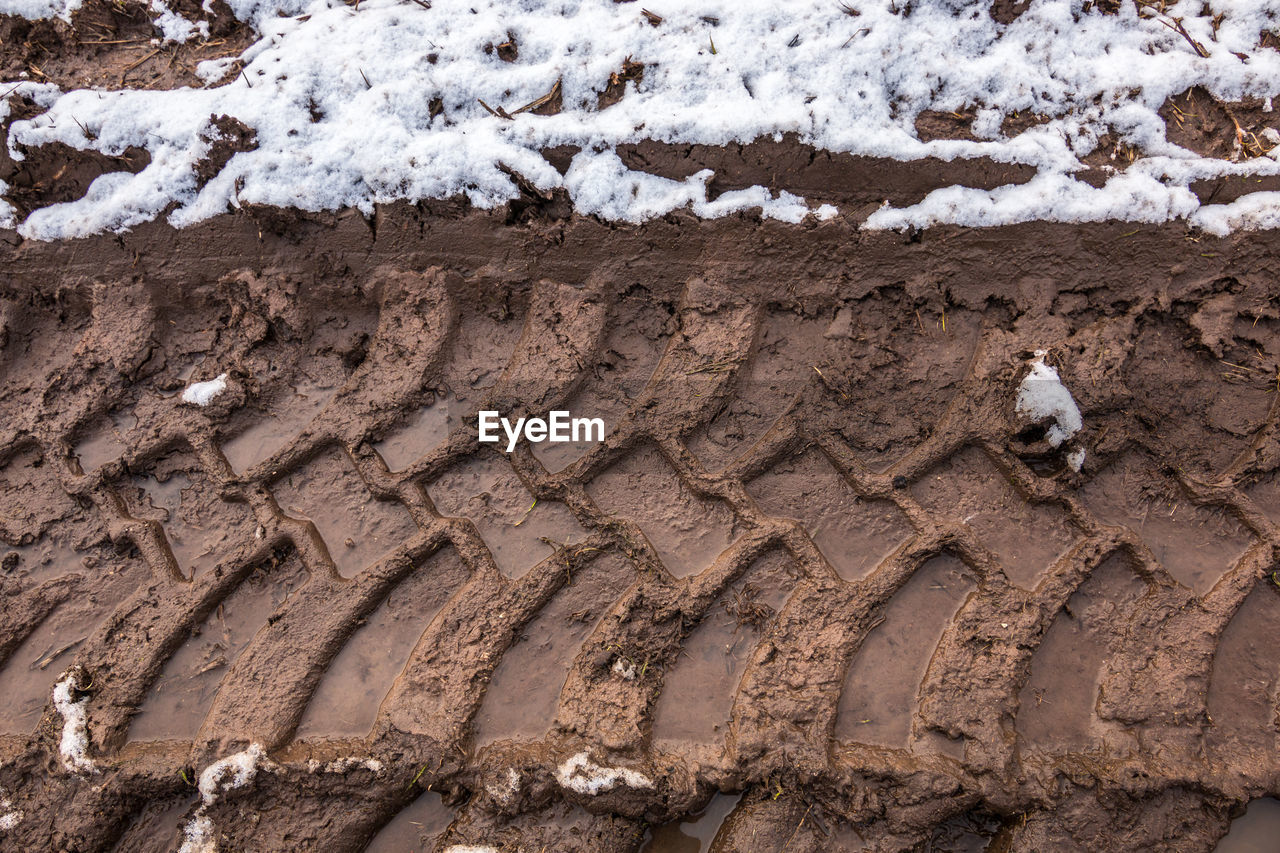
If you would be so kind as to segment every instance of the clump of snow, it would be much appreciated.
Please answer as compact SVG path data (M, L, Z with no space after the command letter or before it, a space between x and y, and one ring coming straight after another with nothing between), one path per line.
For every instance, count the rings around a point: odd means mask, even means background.
M72 13L78 10L82 4L83 0L0 0L0 14L18 16L34 20L57 17L70 22Z
M23 811L15 809L6 791L0 788L0 832L6 832L15 828L23 819L25 815Z
M615 660L611 669L613 672L626 680L634 680L637 673L634 663L620 656Z
M308 772L316 773L321 771L336 774L344 774L354 768L364 769L379 775L383 775L384 765L380 760L372 758L343 757L323 764L319 761L314 759L308 761Z
M203 39L208 40L210 32L208 23L204 21L198 22L193 22L175 12L162 0L151 0L150 10L157 15L153 20L153 24L162 34L165 42L185 43L197 34Z
M1015 408L1016 412L1035 422L1052 421L1046 432L1046 439L1051 447L1058 447L1078 432L1083 426L1082 416L1076 403L1069 390L1062 384L1058 370L1045 362L1046 350L1037 350L1032 360L1028 362L1029 370L1019 387Z
M52 696L55 709L64 721L60 740L59 751L63 767L70 772L88 773L97 772L97 768L89 756L89 744L87 728L87 696L75 700L72 693L77 689L77 673L69 670L55 686Z
M613 768L601 766L591 760L588 752L584 751L571 757L558 767L555 774L558 782L563 788L582 794L594 796L611 790L621 784L631 788L653 788L652 780L639 772L626 768Z
M199 776L197 787L201 797L200 805L183 829L183 843L178 853L217 853L215 827L207 812L224 792L243 787L252 782L260 769L270 769L270 764L266 762L266 752L260 744L253 743L247 749L210 764Z
M223 57L198 62L194 73L207 85L211 85L223 79L235 62L235 57Z
M1086 457L1086 450L1083 448L1077 448L1067 453L1066 460L1070 468L1077 473L1081 470Z
M1182 217L1209 230L1277 227L1276 198L1246 196L1221 211L1203 207L1188 187L1196 180L1232 175L1280 175L1280 162L1268 156L1233 162L1198 155L1169 141L1159 110L1168 98L1198 85L1224 101L1280 95L1280 52L1258 47L1258 33L1275 29L1280 0L1220 0L1176 11L1203 56L1152 6L1124 3L1116 15L1085 11L1080 0L1033 0L1011 24L998 24L984 3L949 0L852 0L853 16L830 0L771 3L764 0L654 0L647 8L663 19L654 27L636 4L597 0L434 0L432 4L387 0L231 0L232 12L257 28L260 39L240 56L244 72L219 88L65 92L43 114L12 124L10 151L57 142L114 155L133 145L146 148L152 159L139 173L103 174L81 199L37 209L17 226L24 236L45 241L127 228L162 215L182 227L248 202L319 210L353 206L369 214L377 203L458 196L489 209L519 196L513 172L541 191L563 187L580 213L637 223L684 207L705 218L751 210L788 223L837 213L787 192L746 186L709 199L707 171L674 180L626 167L617 148L647 139L677 144L729 145L790 134L821 150L902 160L976 158L1029 165L1037 174L1028 184L987 190L947 187L904 209L883 208L866 223L869 228L925 227L939 223L994 225L1037 219L1075 222L1109 219L1156 223ZM258 148L237 153L202 187L194 170L209 151L204 133L211 115L230 115L255 131ZM1098 189L1073 177L1104 139L1132 147L1141 155ZM920 140L914 122L922 110L974 112L973 139ZM618 103L600 110L598 96L627 59L645 66ZM177 17L162 0L152 0L166 39L190 39L200 26ZM70 8L66 0L0 0L0 10L38 16ZM559 85L563 110L550 116L517 111ZM563 176L541 152L565 144L581 149ZM1028 111L1046 120L1013 136L1004 134L1005 118ZM510 33L520 46L516 62L501 62L491 47ZM222 80L230 61L202 65L201 80Z
M490 782L485 787L490 796L500 804L507 805L520 793L521 775L515 768L508 768L502 783Z
M227 389L228 374L224 372L214 379L206 381L193 383L184 390L181 398L183 402L197 405L203 407L208 405L217 396Z

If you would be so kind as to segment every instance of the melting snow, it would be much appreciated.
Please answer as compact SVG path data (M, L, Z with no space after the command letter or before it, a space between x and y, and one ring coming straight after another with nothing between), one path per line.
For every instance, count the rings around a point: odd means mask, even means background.
M1025 185L986 190L946 187L907 208L882 207L866 224L875 229L942 224L994 225L1036 219L1076 222L1112 218L1153 223L1180 217L1211 232L1280 225L1275 195L1250 194L1229 205L1202 205L1187 187L1197 179L1239 174L1280 174L1280 163L1268 156L1236 162L1201 157L1168 141L1158 109L1171 96L1198 85L1224 100L1280 95L1280 51L1259 47L1259 33L1276 30L1280 0L1222 0L1178 10L1183 27L1208 55L1202 57L1163 15L1127 2L1113 15L1082 11L1081 0L1035 0L1008 26L992 20L986 2L955 0L851 0L851 15L831 0L801 0L784 4L754 0L651 0L646 8L662 20L654 27L636 4L599 0L435 0L431 5L397 0L230 0L233 12L256 27L260 40L243 53L244 72L218 88L66 92L50 99L50 110L11 126L10 150L56 142L117 155L129 146L146 147L152 159L138 174L112 173L98 177L82 199L37 209L19 224L11 207L0 208L0 219L32 239L59 239L130 227L162 215L182 227L248 202L316 210L354 206L369 214L378 202L459 196L487 209L519 196L512 171L542 191L563 186L579 212L636 223L682 207L707 218L752 209L784 221L835 216L836 209L756 186L707 198L708 171L676 180L627 169L615 149L647 138L677 144L729 145L791 133L819 149L903 160L983 157L1032 166L1038 175ZM214 114L236 117L256 132L257 149L237 153L209 183L198 187L194 167L209 153L208 122ZM1143 155L1097 189L1071 177L1105 138L1132 146ZM923 110L972 110L975 139L919 140L914 121ZM601 110L596 98L627 59L645 66L619 103ZM152 0L160 35L178 41L199 35L199 26L174 14L163 0ZM77 0L0 0L0 11L35 17L67 13ZM564 110L550 117L515 111L549 93L558 82ZM541 152L562 144L581 148L563 177ZM1016 112L1046 117L1044 122L1013 136L1003 135L1003 120ZM209 84L224 77L229 60L202 63L199 76ZM511 35L520 48L515 62L503 62L493 48Z
M87 697L81 697L78 701L72 698L73 691L76 687L76 676L71 672L67 672L55 686L53 692L53 700L56 711L63 719L63 728L60 741L59 750L63 767L70 772L98 772L88 754L87 711Z
M178 853L218 853L215 830L212 820L206 813L224 792L242 787L250 783L255 777L266 757L265 751L260 744L254 743L245 750L212 763L200 774L197 787L201 797L201 804L183 829L183 843ZM261 769L269 769L270 765L266 764Z
M653 781L641 773L625 768L608 768L594 763L587 752L583 751L566 760L556 771L556 779L562 787L581 794L594 795L611 790L621 784L634 788L653 788Z
M1049 420L1053 422L1046 432L1046 438L1051 447L1059 447L1083 427L1082 417L1074 398L1062 383L1058 371L1043 361L1047 351L1038 350L1029 364L1030 370L1020 384L1015 410L1036 422Z
M202 407L206 406L217 396L227 389L228 374L224 372L214 379L189 385L184 391L181 398L183 402L194 404Z
M24 819L24 813L20 810L14 809L13 804L4 790L0 789L0 832L6 832L16 827Z

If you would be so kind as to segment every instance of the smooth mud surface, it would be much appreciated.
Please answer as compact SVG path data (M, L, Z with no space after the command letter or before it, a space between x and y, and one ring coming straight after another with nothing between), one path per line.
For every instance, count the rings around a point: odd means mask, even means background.
M1280 602L1279 245L1271 233L1212 239L1175 227L1049 226L868 235L846 220L796 226L672 216L643 227L616 227L524 207L520 218L440 204L380 208L375 215L245 211L178 233L162 226L56 246L0 235L0 697L0 849L72 851L177 851L186 828L207 817L220 851L853 851L1214 851L1264 850L1276 834ZM516 417L561 409L606 421L605 441L520 446L510 455L475 440L479 409ZM1043 349L1082 412L1083 428L1060 448L1014 405L1035 351ZM265 751L241 786L224 779L204 807L194 786L203 769L256 743ZM227 373L227 387L204 408L181 401L184 387ZM59 749L82 740L92 768L65 763ZM51 696L65 678L85 729ZM732 154L689 151L687 167Z

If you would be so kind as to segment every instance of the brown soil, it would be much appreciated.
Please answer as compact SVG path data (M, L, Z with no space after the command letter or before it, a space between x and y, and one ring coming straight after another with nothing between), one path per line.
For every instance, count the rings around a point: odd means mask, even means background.
M702 222L679 212L639 228L533 211L516 227L508 213L440 203L323 215L253 210L177 232L156 223L123 235L44 245L0 234L0 532L5 606L0 612L0 795L15 818L2 850L175 851L198 802L189 781L213 760L259 742L272 763L206 809L223 851L440 851L453 844L573 851L1210 850L1250 800L1280 793L1274 633L1280 622L1280 403L1280 254L1270 232L1213 239L1175 227L1029 225L991 230L940 228L913 235L862 232L846 219L791 227L744 216ZM1084 469L1077 473L1012 406L1028 357L1044 347L1084 411ZM806 180L851 195L867 173L851 158L808 158L763 144L660 161L677 173L715 161L733 181ZM560 408L607 419L606 442L497 451L474 440L478 408L517 414ZM62 722L49 697L54 681L78 664L95 774L68 773L57 759ZM564 762L584 753L586 762L645 775L591 796L562 778ZM227 372L229 388L204 409L179 402L184 386Z

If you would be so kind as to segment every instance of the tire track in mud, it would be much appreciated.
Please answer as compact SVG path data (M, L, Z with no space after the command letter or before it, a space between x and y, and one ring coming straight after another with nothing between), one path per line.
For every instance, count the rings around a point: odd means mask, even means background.
M1133 367L1122 391L1095 391L1109 346L1133 360L1132 331L1148 315L1183 324L1196 359L1241 357L1196 344L1196 326L1175 311L1092 292L1077 309L1019 325L994 318L993 303L883 287L874 297L760 295L710 269L649 297L670 307L655 367L605 440L554 472L526 445L508 455L475 446L476 411L542 414L592 384L611 330L634 320L614 308L628 276L599 271L580 286L540 276L483 285L465 273L387 269L313 291L272 278L162 299L148 284L98 288L53 326L8 320L10 339L57 335L77 341L58 370L19 358L0 395L7 413L46 393L50 418L18 420L0 468L34 445L53 468L52 486L25 482L37 501L88 501L119 561L141 560L150 577L57 666L85 666L89 749L103 776L74 777L56 768L62 716L50 702L35 732L5 736L0 784L24 815L12 837L40 843L69 808L81 816L57 832L60 849L108 850L140 837L144 811L166 806L170 849L194 807L186 778L254 742L271 754L266 770L207 810L227 849L362 849L386 824L440 792L453 825L431 843L637 850L647 825L695 814L715 791L745 791L712 849L725 853L766 837L797 850L834 849L832 839L901 851L973 823L1002 845L1159 849L1171 826L1206 849L1226 828L1231 805L1275 791L1275 774L1248 749L1227 747L1208 710L1223 639L1247 602L1267 593L1280 551L1274 502L1276 401L1266 399L1219 474L1186 464L1139 417L1167 378ZM329 737L295 734L328 671L410 579L442 570L440 560L459 561L460 576L386 685L370 731ZM130 739L129 728L176 656L238 606L237 591L296 576L226 655L192 738ZM198 572L179 553L177 517L141 518L125 495L126 480L184 452L222 500L246 509L253 532ZM498 669L595 582L608 600L581 613L568 652L545 735L481 738L481 710L520 701ZM855 577L802 501L783 513L772 471L807 455L861 506L895 513L894 542ZM733 417L732 401L748 397L769 322L800 330L799 317L831 319L820 343L795 333L778 347L813 346L812 370L780 393L773 421L746 429L730 461L710 471L697 443L711 421ZM338 568L345 545L331 523L285 506L286 479L325 464L360 505L397 507L408 527L349 578ZM1023 363L1048 344L1085 411L1088 463L1076 474L1011 409ZM738 643L722 726L707 743L662 735L659 709L682 666L699 673L687 650L721 636ZM224 447L255 417L246 402L284 387L305 369L322 372L328 400L287 427L284 444L238 474ZM899 685L912 711L861 741L840 717L859 666L900 639L918 650ZM29 584L19 572L8 658L61 605L99 583L100 566ZM229 369L233 386L207 410L179 405L173 395L188 380L172 339L238 318L240 329L213 334L202 371ZM1240 551L1196 589L1163 562L1178 545L1145 509ZM378 444L446 399L462 414L403 466L387 464ZM1090 488L1137 451L1151 458L1131 470L1149 492L1134 521L1114 520ZM1073 642L1099 651L1097 674L1081 674L1089 697L1067 708L1036 694ZM123 406L138 419L105 463L80 465L86 424ZM1280 355L1249 323L1276 331L1275 309L1235 294L1236 338L1255 348L1263 368ZM1133 590L1132 608L1101 624L1089 608L1111 589ZM903 436L873 461L851 420ZM1075 720L1083 727L1080 744L1028 736ZM440 394L441 377L461 358L477 379ZM481 365L475 328L489 328L503 363ZM928 601L934 624L903 622L901 601ZM910 348L947 355L933 370L908 365ZM5 519L5 543L13 548L30 523ZM932 589L945 565L964 581L953 589ZM972 494L998 514L994 523L965 508ZM1029 572L1016 539L1038 540ZM758 582L778 603L753 610ZM1230 291L1213 285L1188 297L1201 302ZM328 311L325 299L374 310ZM1236 381L1223 381L1221 401L1237 399ZM877 318L885 309L903 318L899 328Z

